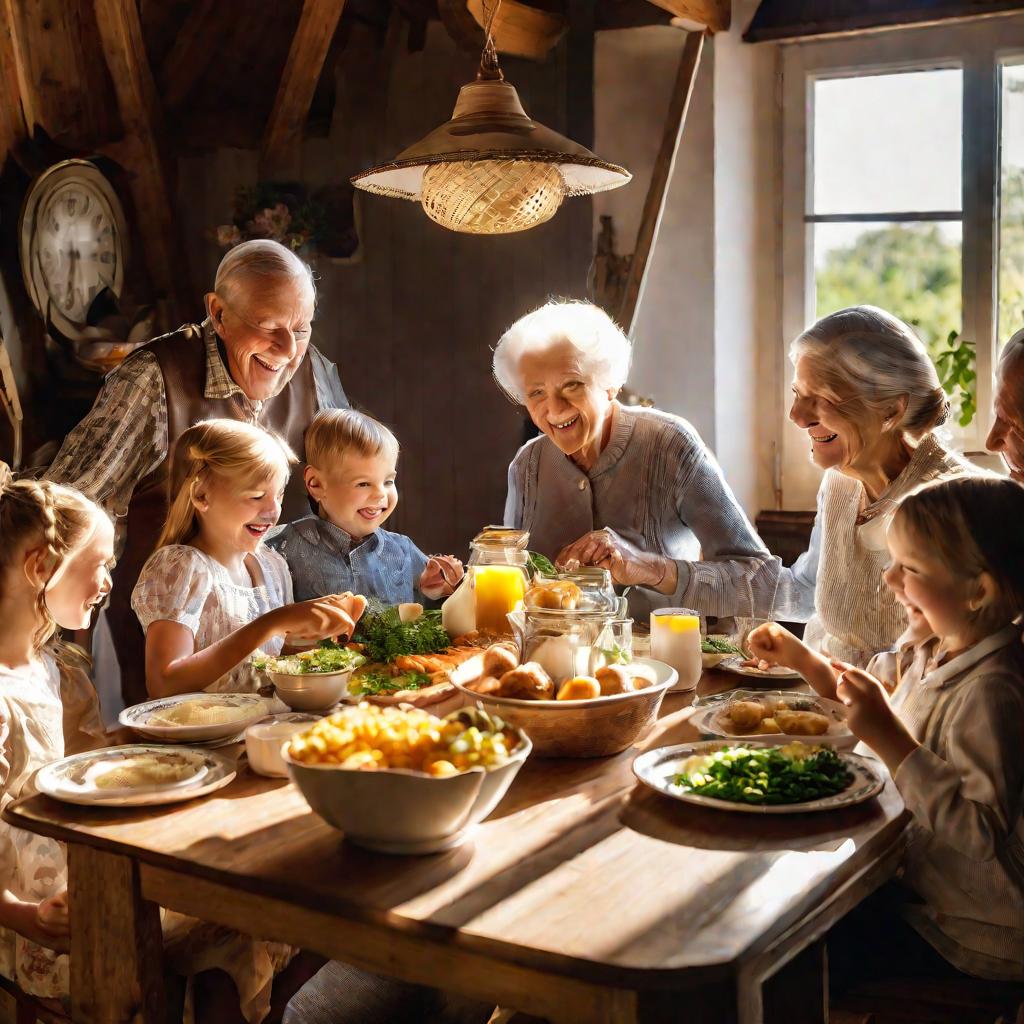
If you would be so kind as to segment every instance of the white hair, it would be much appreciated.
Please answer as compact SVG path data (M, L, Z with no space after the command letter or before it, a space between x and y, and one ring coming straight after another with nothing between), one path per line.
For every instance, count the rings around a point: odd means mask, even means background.
M898 426L909 437L917 439L945 421L949 410L948 398L940 385L936 371L923 344L906 323L886 311L873 306L863 305L839 310L820 319L795 339L790 346L790 358L794 365L799 357L808 356L813 360L815 372L825 386L839 401L850 405L850 414L862 420L866 415L887 418L895 400L905 397L906 406Z
M312 271L309 265L287 247L270 239L252 239L232 247L221 260L215 278L214 291L222 298L229 300L234 295L243 279L254 277L283 277L301 281L308 286L315 302L316 292Z
M1024 327L1012 335L1003 347L1000 356L999 363L1001 368L1024 361Z
M631 344L619 326L600 307L585 301L550 301L516 321L500 338L493 353L493 374L499 386L514 400L523 405L524 395L520 365L524 355L544 352L566 342L578 353L583 371L601 387L617 390L624 385L628 374L632 352Z

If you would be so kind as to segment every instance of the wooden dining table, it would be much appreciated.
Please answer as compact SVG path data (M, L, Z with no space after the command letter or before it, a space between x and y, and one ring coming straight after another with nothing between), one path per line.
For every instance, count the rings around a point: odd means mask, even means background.
M12 804L4 815L13 825L64 841L68 846L72 1019L81 1022L156 1022L163 1013L159 910L160 905L262 938L283 941L368 970L449 990L565 1024L824 1022L827 1018L827 972L823 938L831 926L895 873L908 817L890 779L879 796L857 806L816 814L763 815L691 806L661 796L635 781L631 763L642 749L694 740L692 694L669 694L653 731L620 755L604 759L528 760L498 808L457 849L426 856L392 856L359 849L314 814L291 782L257 776L246 765L241 747L227 749L240 759L234 782L205 798L161 808L112 810L62 804L39 794ZM724 672L707 672L698 691L709 694L744 682Z

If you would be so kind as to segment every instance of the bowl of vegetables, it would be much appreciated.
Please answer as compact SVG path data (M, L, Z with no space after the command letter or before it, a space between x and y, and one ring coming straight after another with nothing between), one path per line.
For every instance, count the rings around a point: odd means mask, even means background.
M354 670L366 660L361 654L333 641L325 640L312 649L280 657L259 656L253 659L254 666L270 677L281 700L294 710L309 711L326 710L348 696L349 681Z
M441 719L420 708L371 705L366 702L346 707L291 738L281 751L290 775L312 809L329 824L345 833L346 840L381 852L405 854L429 853L452 848L464 841L468 827L486 818L504 795L532 748L529 739L519 730L478 709L462 709Z
M707 669L716 667L728 658L738 655L742 656L744 652L737 646L730 642L727 636L721 635L709 635L702 638L701 647L702 668Z

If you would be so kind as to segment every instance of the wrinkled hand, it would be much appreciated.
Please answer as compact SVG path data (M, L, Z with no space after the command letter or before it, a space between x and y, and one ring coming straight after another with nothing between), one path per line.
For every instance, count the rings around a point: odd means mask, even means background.
M37 937L42 945L60 952L69 952L70 923L67 894L67 890L39 902L36 908L36 924L40 933Z
M832 667L841 673L837 685L837 696L848 709L848 723L850 730L880 756L893 773L906 755L918 745L893 710L883 685L879 680L862 670L840 661L832 661Z
M573 560L578 561L580 565L597 566L609 570L615 583L622 586L641 586L656 587L665 583L670 575L674 576L675 563L670 559L652 552L644 551L628 541L609 528L589 532L561 550L555 561L560 567Z
M348 593L331 595L293 604L280 609L282 631L292 640L318 640L341 637L349 640L354 632L356 623L365 610L367 602L365 597Z
M429 599L438 599L452 594L465 574L463 563L453 555L432 555L428 560L419 580L419 590Z
M746 638L746 646L754 660L798 670L806 649L801 641L792 633L777 623L769 622L758 626L750 632Z

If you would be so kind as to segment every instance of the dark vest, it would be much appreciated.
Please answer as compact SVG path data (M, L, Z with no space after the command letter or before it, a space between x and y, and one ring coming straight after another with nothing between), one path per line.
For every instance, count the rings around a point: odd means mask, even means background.
M125 546L113 575L113 587L107 613L121 671L122 693L128 705L147 699L144 677L144 639L137 619L130 606L131 594L143 566L154 548L169 507L168 476L175 442L186 429L204 419L221 418L254 423L282 436L303 463L305 457L304 434L316 412L317 406L311 359L307 354L282 392L265 402L255 422L239 395L221 399L205 397L206 348L201 327L190 325L153 340L145 348L155 356L163 376L167 411L168 457L135 487L127 512ZM289 478L283 505L282 522L297 518L310 510L300 467Z

